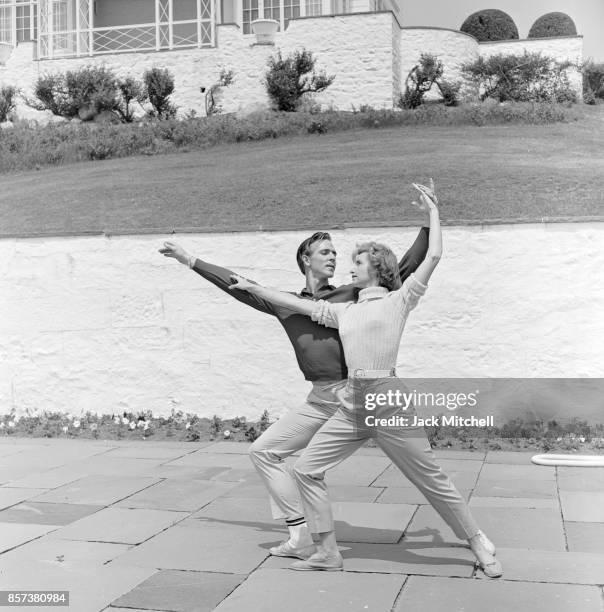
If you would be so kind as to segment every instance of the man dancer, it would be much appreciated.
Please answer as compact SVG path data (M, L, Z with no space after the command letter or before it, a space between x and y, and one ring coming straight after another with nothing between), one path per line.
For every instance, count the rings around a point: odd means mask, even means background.
M338 330L320 325L309 318L247 292L230 290L233 272L189 255L183 248L167 241L159 252L188 266L204 278L239 301L267 314L275 316L284 328L292 344L300 368L306 380L313 384L305 403L289 411L265 431L250 447L250 458L269 492L273 519L284 519L289 531L289 540L269 550L272 555L305 559L315 552L312 536L306 523L297 485L285 462L287 457L306 447L314 435L336 411L340 401L335 394L346 382L348 375ZM335 288L327 282L334 276L336 264L336 252L328 232L317 232L300 243L296 257L298 266L306 279L306 285L297 296L311 300L324 300L337 303L356 301L359 291L351 284ZM429 229L422 227L414 243L398 263L402 282L417 268L424 258L428 248Z

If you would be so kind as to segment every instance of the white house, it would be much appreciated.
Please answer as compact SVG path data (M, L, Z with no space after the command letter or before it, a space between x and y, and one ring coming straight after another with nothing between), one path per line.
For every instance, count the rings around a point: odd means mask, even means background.
M268 99L262 81L268 59L277 49L285 53L304 47L316 54L319 67L336 76L335 82L317 98L318 103L346 110L363 105L393 108L409 71L417 62L422 51L439 55L445 66L445 79L460 80L462 63L496 52L521 53L524 49L540 51L559 59L582 60L582 36L543 39L481 43L471 36L450 28L406 25L403 0L0 0L0 85L12 84L28 95L37 77L45 72L64 71L89 63L102 63L121 75L141 76L143 71L153 66L167 67L175 74L176 86L174 100L181 112L204 107L198 88L214 83L223 67L234 71L235 82L224 91L223 107L225 111L246 111L268 105ZM259 44L251 30L251 23L258 18L273 18L279 25L272 45ZM21 103L17 110L20 116L44 118ZM580 77L575 73L572 81L580 91Z

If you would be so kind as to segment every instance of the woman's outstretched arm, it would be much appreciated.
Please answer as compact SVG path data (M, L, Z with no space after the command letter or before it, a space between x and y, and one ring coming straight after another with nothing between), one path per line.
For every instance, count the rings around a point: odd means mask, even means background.
M295 312L306 315L310 317L316 305L314 301L301 298L289 293L271 289L265 287L251 282L238 275L234 274L230 277L233 279L233 284L228 288L235 291L239 290L248 292L264 300L268 300L273 304L287 308Z
M412 203L417 206L422 210L428 210L430 218L430 225L428 249L426 256L414 273L417 280L424 285L427 285L428 281L441 258L442 252L442 235L438 207L437 208L438 201L436 197L433 180L430 178L430 187L426 187L422 185L413 185L420 192L419 203Z

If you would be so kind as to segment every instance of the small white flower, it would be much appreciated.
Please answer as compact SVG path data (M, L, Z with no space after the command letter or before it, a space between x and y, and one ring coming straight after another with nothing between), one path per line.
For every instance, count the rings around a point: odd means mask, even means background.
M191 426L190 422L187 422L185 426L186 429L189 429Z
M68 429L68 426L64 426L62 427L63 433L67 433Z
M128 425L129 423L129 422L128 418L124 417L123 417L121 421L123 423L121 424Z
M144 423L144 427L143 428L144 430L148 430L149 428L149 424L146 420Z
M129 423L129 427L132 431L133 430L136 428L136 423L133 421Z
M10 428L14 428L15 426L15 421L9 421L8 425Z
M139 428L144 426L144 422L145 421L139 420L136 425L138 428L139 426Z
M80 421L76 419L76 420L73 421L73 425L75 428L79 428L81 423L80 422Z
M14 422L17 423L21 420L21 416L17 415L14 418Z
M120 419L117 415L116 417L113 418L115 419L113 419L116 424L120 424Z
M231 434L232 433L228 430L225 430L223 433L224 438L229 438Z
M5 426L4 422L1 422L0 425L0 429L3 429Z
M68 413L66 416L67 419L71 421L75 418L74 417L73 415Z
M93 431L97 430L97 426L98 427L96 423L92 423L90 426L90 429Z
M580 436L579 439L579 440L581 443L585 442L585 438L584 436Z

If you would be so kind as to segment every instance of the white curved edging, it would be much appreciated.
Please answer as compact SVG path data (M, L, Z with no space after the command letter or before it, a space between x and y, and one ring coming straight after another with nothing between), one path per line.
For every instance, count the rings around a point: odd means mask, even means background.
M556 466L596 467L604 467L604 455L579 455L557 454L541 454L531 457L531 461L537 465Z

